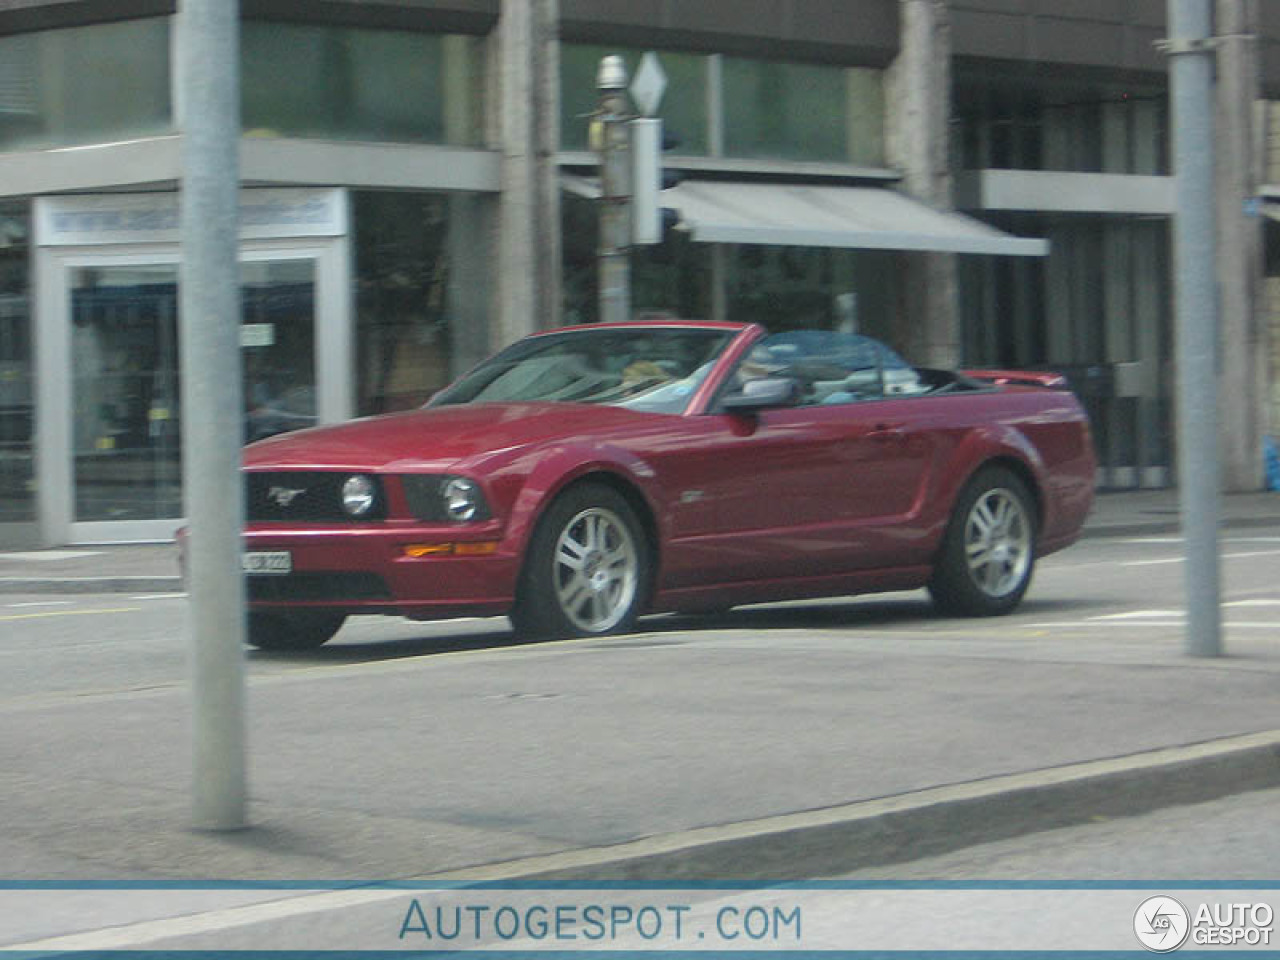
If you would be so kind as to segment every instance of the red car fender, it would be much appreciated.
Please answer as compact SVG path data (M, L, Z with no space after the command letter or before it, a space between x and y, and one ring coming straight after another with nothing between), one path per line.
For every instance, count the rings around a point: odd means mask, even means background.
M940 483L928 500L937 505L937 514L930 519L936 526L936 536L940 541L962 490L985 465L998 461L1010 463L1029 480L1028 484L1037 501L1038 513L1037 521L1043 527L1047 505L1045 501L1045 465L1039 452L1027 437L1012 426L1001 424L985 424L970 429L952 451L948 459L936 473Z
M657 528L656 532L659 545L666 540L668 521L661 504L665 502L654 470L642 459L630 451L604 444L587 445L572 444L549 451L544 450L512 504L506 532L506 548L521 558L525 554L537 523L551 502L565 489L576 481L594 474L608 474L619 483L636 491L644 502Z

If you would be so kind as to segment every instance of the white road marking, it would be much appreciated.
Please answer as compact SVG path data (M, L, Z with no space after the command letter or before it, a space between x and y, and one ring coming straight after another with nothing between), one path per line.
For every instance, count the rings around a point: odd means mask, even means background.
M74 605L73 601L41 601L37 602L23 602L6 604L6 607L12 609L38 607L63 606L70 606Z
M1139 538L1125 538L1119 542L1131 544L1162 545L1174 545L1183 544L1185 537L1141 537ZM1254 536L1250 537L1220 537L1219 541L1225 543L1273 543L1280 542L1280 537L1272 536Z
M1186 626L1185 618L1179 617L1174 619L1150 620L1114 620L1104 623L1097 620L1046 622L1041 622L1024 625L1030 628L1048 629L1105 627L1143 627L1180 628ZM1223 627L1229 629L1263 630L1280 632L1280 622L1229 621L1222 622Z
M49 562L87 558L102 555L101 551L44 550L43 550L41 551L19 552L10 552L0 553L0 558L24 562Z
M1177 610L1141 610L1129 612L1096 616L1087 618L1091 621L1101 621L1122 620L1146 618L1177 618L1182 616L1184 612Z
M1126 567L1136 567L1173 564L1185 562L1183 556L1153 560L1135 561L1121 561L1118 565ZM1268 550L1266 551L1253 551L1221 554L1220 559L1227 560L1280 555L1280 550Z

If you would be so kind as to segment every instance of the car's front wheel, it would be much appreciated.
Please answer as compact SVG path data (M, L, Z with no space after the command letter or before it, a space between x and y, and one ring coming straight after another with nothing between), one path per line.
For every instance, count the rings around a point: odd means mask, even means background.
M313 649L323 645L335 635L345 620L344 615L304 611L286 614L278 613L250 612L248 618L247 639L250 644L263 650L282 651L295 651Z
M647 540L634 511L625 498L608 486L585 482L566 491L553 502L538 525L530 543L511 619L518 635L533 637L597 636L628 631L634 626L647 596L651 573Z
M946 613L974 616L998 615L1010 612L1019 604L1032 579L1036 545L1036 516L1033 500L1024 482L1016 474L1000 466L984 468L966 486L959 497L942 544L929 589L937 607Z

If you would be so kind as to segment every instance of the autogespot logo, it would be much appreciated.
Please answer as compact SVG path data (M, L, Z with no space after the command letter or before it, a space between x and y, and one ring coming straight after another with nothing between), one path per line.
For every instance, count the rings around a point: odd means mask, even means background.
M1134 918L1134 931L1141 944L1148 950L1161 953L1173 951L1182 946L1188 937L1190 926L1190 917L1185 907L1177 900L1167 896L1156 896L1147 899L1138 908Z

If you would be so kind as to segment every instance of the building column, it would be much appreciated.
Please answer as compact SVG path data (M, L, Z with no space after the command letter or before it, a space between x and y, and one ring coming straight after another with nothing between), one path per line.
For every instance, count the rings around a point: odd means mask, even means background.
M951 38L947 0L900 0L900 50L886 77L886 150L889 163L903 173L902 189L912 196L939 209L953 209L953 187L949 153L951 82ZM905 315L899 322L896 343L913 363L950 368L960 361L960 325L957 264L955 254L903 254L903 300Z
M1218 59L1216 151L1220 308L1220 416L1221 420L1223 489L1228 492L1256 491L1263 487L1262 439L1266 429L1268 337L1263 318L1262 220L1253 210L1261 173L1261 138L1256 135L1256 104L1260 97L1257 0L1216 0L1216 34L1218 38Z
M496 289L496 315L488 337L494 349L536 330L559 325L561 307L560 203L556 157L559 141L559 81L558 0L504 0L496 32L497 74L497 137L502 155L502 183L495 243L497 255L492 274Z

